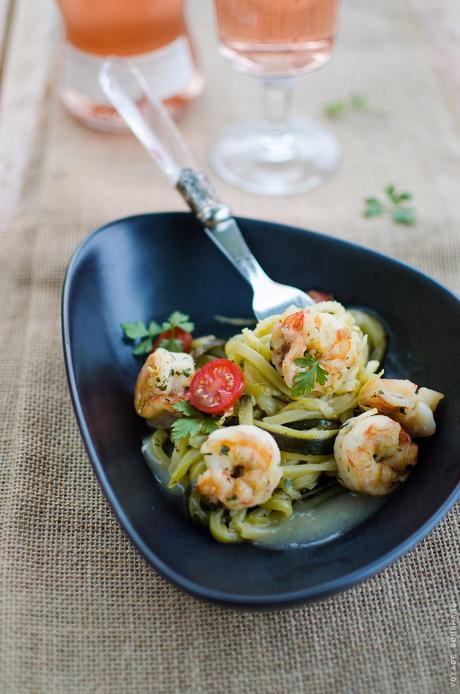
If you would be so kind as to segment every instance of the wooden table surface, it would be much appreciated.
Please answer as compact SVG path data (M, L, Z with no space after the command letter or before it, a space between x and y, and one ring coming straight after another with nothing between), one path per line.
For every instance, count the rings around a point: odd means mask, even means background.
M0 0L0 224L4 230L15 212L28 163L35 130L40 113L39 108L43 92L47 86L47 79L56 48L59 44L61 31L58 13L51 0ZM456 0L410 0L416 22L425 40L452 108L460 115L460 2Z

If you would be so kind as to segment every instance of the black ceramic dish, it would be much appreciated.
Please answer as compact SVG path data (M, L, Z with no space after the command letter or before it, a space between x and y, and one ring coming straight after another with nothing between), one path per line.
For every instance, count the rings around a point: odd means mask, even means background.
M331 542L303 549L280 552L261 549L250 544L224 545L216 542L161 493L139 451L147 427L132 409L133 385L141 364L121 338L120 322L166 317L174 308L188 312L196 322L196 334L215 333L227 337L235 330L215 323L213 315L251 316L250 289L188 214L166 213L138 216L113 222L90 235L75 253L68 270L63 293L63 333L69 385L81 433L97 477L123 528L146 559L169 579L193 595L228 605L264 608L287 606L321 598L362 581L402 555L420 541L446 513L459 495L460 387L458 380L460 332L460 303L457 298L432 280L402 264L368 250L321 235L271 223L240 219L241 228L261 264L275 280L305 289L315 288L331 291L344 305L368 305L383 317L391 330L392 340L386 363L387 373L403 376L446 393L437 415L438 431L434 437L421 442L421 459L407 482L397 489L378 512L356 528Z

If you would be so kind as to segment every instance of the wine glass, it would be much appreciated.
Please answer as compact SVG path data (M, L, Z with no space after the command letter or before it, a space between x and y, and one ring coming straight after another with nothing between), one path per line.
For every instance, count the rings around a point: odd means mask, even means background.
M216 17L222 55L239 71L261 79L263 87L263 116L259 120L235 124L223 133L212 149L211 161L216 171L224 180L246 191L262 194L283 195L304 192L318 187L337 167L340 157L340 151L336 138L319 124L311 120L291 117L290 112L293 88L298 78L325 64L330 59L335 29L338 0L215 0Z

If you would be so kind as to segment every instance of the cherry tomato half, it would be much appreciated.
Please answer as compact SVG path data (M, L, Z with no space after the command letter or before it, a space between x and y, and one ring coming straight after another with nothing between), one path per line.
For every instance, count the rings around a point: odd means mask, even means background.
M191 404L199 410L209 414L221 414L233 406L243 393L244 389L244 377L243 373L237 364L231 360L220 358L207 363L195 373L190 384L189 394Z
M189 352L192 340L192 334L178 327L163 332L158 336L153 344L152 351L153 351L159 347L162 340L168 340L172 339L179 340L183 343L183 352Z
M310 290L312 291L307 292L308 294L315 303L317 303L325 301L329 301L333 300L333 298L332 294L325 292L314 290Z

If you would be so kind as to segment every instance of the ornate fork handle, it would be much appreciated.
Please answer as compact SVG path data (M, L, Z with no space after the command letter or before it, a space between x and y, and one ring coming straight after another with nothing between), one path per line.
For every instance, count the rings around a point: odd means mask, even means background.
M191 209L198 219L208 228L213 228L232 217L232 212L231 208L220 200L214 188L205 174L188 167L181 169L176 187Z
M246 243L232 215L231 208L220 200L212 185L204 174L187 167L183 167L180 172L176 187L195 215L203 224L208 235L242 275L251 285L255 290L255 285L261 283L268 284L272 283L255 258Z

